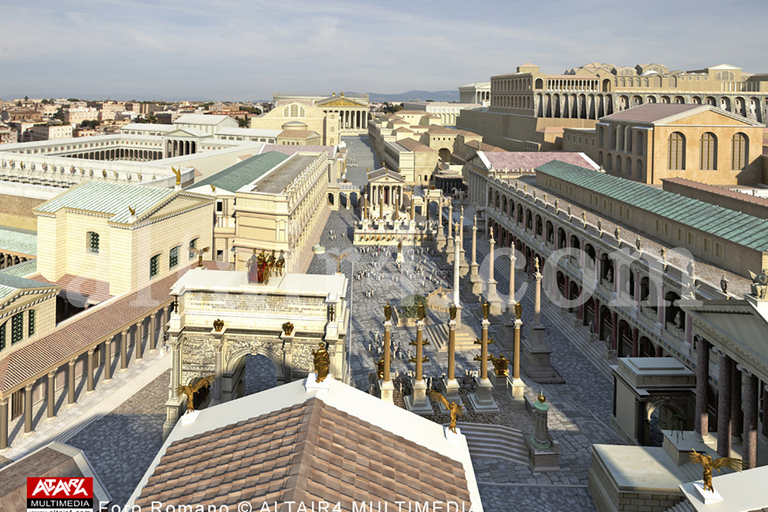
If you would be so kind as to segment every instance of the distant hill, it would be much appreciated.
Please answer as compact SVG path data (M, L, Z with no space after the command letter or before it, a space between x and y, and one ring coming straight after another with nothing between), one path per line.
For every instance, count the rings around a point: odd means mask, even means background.
M368 93L371 102L375 103L386 102L420 101L432 100L438 102L459 102L459 91L457 90L432 91L414 90L402 93L390 94L372 93ZM351 92L349 94L356 94Z

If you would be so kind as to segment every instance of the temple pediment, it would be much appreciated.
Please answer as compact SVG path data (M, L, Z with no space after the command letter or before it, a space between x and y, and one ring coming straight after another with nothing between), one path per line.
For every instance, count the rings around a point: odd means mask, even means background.
M343 98L332 98L327 100L319 101L316 105L320 107L350 107L367 108L367 106L363 104L341 97Z

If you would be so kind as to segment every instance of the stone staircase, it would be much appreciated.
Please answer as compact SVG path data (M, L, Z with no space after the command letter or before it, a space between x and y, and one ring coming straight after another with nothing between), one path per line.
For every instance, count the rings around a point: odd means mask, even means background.
M459 422L458 427L461 433L465 435L470 454L474 458L491 458L504 459L515 463L524 464L529 464L527 445L524 440L523 433L519 430L501 425Z
M425 336L433 346L433 350L440 352L447 352L448 347L449 328L447 322L430 325L425 328ZM468 329L458 329L456 332L456 351L480 350L480 345L474 345L475 337Z
M665 512L696 512L694 506L687 501L682 501L676 505L667 509Z

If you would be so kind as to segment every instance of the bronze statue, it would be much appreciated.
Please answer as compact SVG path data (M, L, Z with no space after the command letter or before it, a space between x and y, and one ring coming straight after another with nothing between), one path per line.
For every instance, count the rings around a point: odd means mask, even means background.
M325 343L320 341L318 350L312 351L314 359L314 368L317 375L316 382L320 383L329 375L330 361L330 357L325 347Z
M417 306L417 311L418 319L420 320L424 320L426 316L425 307L424 305L421 301Z
M103 177L106 178L107 176L107 171L104 169L102 172Z
M753 281L751 285L751 293L758 299L764 299L768 298L768 269L763 269L760 274L756 274L751 271L749 273Z
M737 471L748 468L747 464L742 460L729 457L722 457L713 461L710 455L703 453L699 453L692 449L690 456L690 463L699 464L703 466L703 477L704 489L713 492L712 478L713 470L716 470L721 473L723 468L728 468Z
M620 232L620 228L617 226L614 232L614 236L617 241L620 240L620 236L621 236Z
M215 332L221 332L224 326L224 322L220 319L216 319L213 323L213 325Z
M175 296L174 298L173 307L173 313L178 313L179 306L178 297L179 296Z
M181 183L181 171L176 169L172 166L171 169L175 175L176 177L176 181L175 183L178 187Z
M202 268L203 266L203 254L209 252L210 248L211 247L207 247L202 249L198 249L194 247L190 247L189 250L192 253L198 256L198 261L197 268Z
M509 375L508 369L509 361L502 353L497 358L490 354L489 358L493 364L495 369L496 375L500 377Z
M641 251L642 244L641 243L641 238L638 236L636 239L636 247L638 251Z
M522 306L521 302L516 302L514 308L515 314L517 319L521 319L522 311Z
M450 319L455 321L457 313L457 308L455 305L451 305L449 308Z
M286 336L291 336L294 329L294 325L290 322L286 322L282 324L282 328L283 332Z
M723 293L727 295L728 281L725 275L726 274L723 274L720 281L720 286Z
M132 217L133 216L136 214L136 209L129 206L128 207L129 211Z
M193 385L187 385L179 386L176 391L178 395L187 394L187 412L194 412L194 394L200 390L200 389L209 387L215 378L214 374L201 379Z
M216 187L212 184L210 184L211 190L213 192L215 192L216 191Z
M489 318L490 308L489 304L486 300L482 305L482 311L483 319L487 320Z
M384 311L385 321L390 321L391 319L392 313L392 309L388 300L386 304L384 307Z
M662 247L659 251L660 254L664 263L666 263L666 248L664 247Z
M463 406L455 402L450 402L441 394L433 390L429 390L428 393L431 398L442 404L449 410L451 418L449 428L456 435L456 430L457 416L462 415Z

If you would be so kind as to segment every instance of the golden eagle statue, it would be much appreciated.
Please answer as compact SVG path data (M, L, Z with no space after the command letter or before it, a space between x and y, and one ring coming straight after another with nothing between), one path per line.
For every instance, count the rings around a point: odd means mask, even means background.
M128 206L129 211L132 217L133 216L136 214L136 210L130 206Z
M198 256L198 263L197 268L201 268L204 267L203 262L203 254L208 252L210 251L210 247L206 247L201 249L199 249L195 247L189 247L189 252L193 254Z
M175 174L176 178L176 183L175 183L177 186L181 184L181 171L179 168L178 170L171 166L171 169L174 174Z
M179 386L176 391L178 395L187 394L187 408L188 412L194 412L194 394L200 390L200 389L209 387L215 378L214 374L201 379L193 385L187 385Z
M457 402L450 402L441 394L433 390L429 390L428 393L430 397L442 404L449 410L451 418L449 428L456 435L456 430L457 416L462 415L463 406L458 404Z
M703 465L703 476L704 490L714 491L712 481L713 469L721 472L725 467L736 471L740 471L748 466L742 460L729 457L723 457L713 460L710 455L703 453L698 453L693 449L689 455L691 463Z

